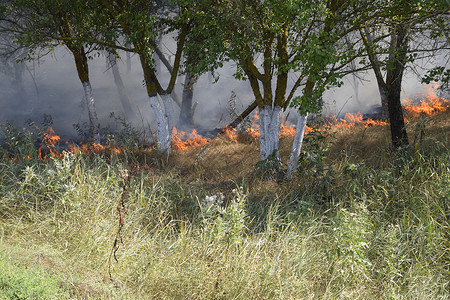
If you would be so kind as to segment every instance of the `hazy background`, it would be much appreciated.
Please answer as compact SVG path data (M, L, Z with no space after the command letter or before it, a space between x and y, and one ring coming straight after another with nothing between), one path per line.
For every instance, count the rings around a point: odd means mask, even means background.
M77 75L74 60L70 53L61 47L37 61L27 62L21 73L21 79L14 70L18 70L11 61L8 66L0 65L0 123L11 122L18 127L26 127L25 121L30 118L37 123L43 121L43 113L53 117L53 127L58 134L65 138L74 138L77 134L72 124L87 122L87 112L83 104L83 89ZM236 112L240 114L253 100L249 82L236 80L233 76L235 68L232 64L227 64L215 74L219 79L216 84L211 74L202 75L194 87L194 101L198 102L194 118L196 123L201 127L212 128L222 126L230 121L230 99L233 91L236 95ZM344 78L344 86L326 92L324 112L331 114L350 112L367 112L380 103L380 99L376 83L370 71L363 75L364 82L358 81L357 100L352 77ZM105 55L89 60L90 76L96 104L97 113L102 127L114 123L109 114L123 115L122 108L112 72L108 67ZM131 55L131 69L127 70L125 53L117 63L131 103L139 114L139 118L131 121L135 126L150 126L154 129L154 117L148 102L140 64L136 55ZM424 91L416 74L410 72L405 75L403 87L403 96L411 96ZM181 99L184 79L182 74L177 81L176 91ZM160 74L166 74L164 67L159 67ZM178 118L179 110L174 102L175 113ZM167 84L168 76L164 76L163 87ZM295 113L291 113L290 117L295 117Z

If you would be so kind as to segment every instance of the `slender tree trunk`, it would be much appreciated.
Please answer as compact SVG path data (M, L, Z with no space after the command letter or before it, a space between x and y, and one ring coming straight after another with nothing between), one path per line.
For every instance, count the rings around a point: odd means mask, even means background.
M363 39L368 56L377 81L380 96L381 100L382 110L382 117L387 119L388 115L388 99L387 99L389 91L389 87L387 85L387 81L390 75L385 76L387 77L386 81L384 80L381 72L380 63L376 54L372 50L372 44L374 40L368 29L365 28L360 30L361 35ZM396 50L391 47L391 52Z
M182 98L182 102L180 114L179 123L180 127L188 128L192 128L194 125L193 115L194 115L193 107L194 84L197 82L198 76L190 74L192 73L187 72L185 76Z
M173 112L171 108L169 99L170 95L166 94L162 94L162 104L158 96L158 92L161 88L156 78L155 70L149 67L146 56L143 53L140 57L141 65L143 70L146 87L150 105L155 115L157 124L157 147L159 154L168 156L171 151L171 135L173 123L172 118Z
M126 67L127 73L128 75L131 71L131 56L130 52L126 52Z
M99 132L99 123L95 106L95 100L90 82L89 75L88 60L84 48L72 46L68 48L72 53L74 57L76 65L78 75L82 84L84 92L86 106L88 110L89 126L89 138L93 139L96 143L100 141Z
M82 83L84 91L84 95L88 111L89 123L89 137L93 139L95 142L99 142L99 138L98 125L99 124L95 106L95 102L90 81L86 81Z
M296 133L294 139L290 156L290 159L288 165L287 175L286 175L288 180L292 179L293 174L297 172L297 166L300 154L304 136L307 120L308 114L304 115L300 115L298 119L296 129Z
M126 119L132 119L138 117L132 106L124 85L123 81L118 68L116 56L112 52L107 52L107 61L112 70L114 81L118 90L119 96L125 115Z
M403 114L401 103L401 90L403 75L406 63L408 47L407 31L403 24L397 24L395 28L394 37L393 41L395 46L395 53L390 61L391 65L390 74L387 84L389 88L387 97L392 141L393 148L396 150L402 147L409 145Z
M25 70L25 62L17 62L13 61L10 63L5 62L5 65L8 69L7 73L11 76L11 85L14 92L14 98L15 100L12 107L17 111L19 111L24 114L28 114L33 112L33 102L28 95L24 85L23 78L23 74Z
M273 106L267 105L262 107L259 111L260 131L260 155L263 160L268 158L273 155L273 158L279 160L281 159L279 149L279 137L282 115L282 107L277 105Z
M169 72L170 73L174 72L173 71L173 67L158 47L155 48L155 53L158 57L160 60L163 65L164 63L164 65ZM171 95L172 98L175 103L181 108L182 104L182 101L174 90L172 90Z
M175 125L175 116L171 99L171 95L167 94L165 94L161 96L161 98L163 102L165 113L169 130L169 139L171 139L173 129Z
M382 111L381 115L383 119L389 118L388 117L388 113L389 109L388 108L388 97L389 91L379 84L378 85L381 102L382 107Z

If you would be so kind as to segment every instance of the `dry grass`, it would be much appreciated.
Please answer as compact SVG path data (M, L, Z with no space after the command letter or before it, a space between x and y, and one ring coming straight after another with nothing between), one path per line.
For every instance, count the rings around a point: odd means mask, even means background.
M421 299L446 299L449 291L448 268L449 258L448 219L450 190L449 150L450 110L425 119L411 119L407 126L411 142L417 132L423 132L422 140L418 139L409 157L395 157L389 150L390 135L387 127L336 129L326 143L330 145L323 162L305 157L298 177L291 181L278 181L259 176L254 170L259 158L258 143L244 137L239 144L219 137L203 147L184 152L175 151L168 162L148 150L118 155L105 153L73 156L66 159L10 161L5 159L0 162L0 251L22 266L33 268L43 267L47 273L58 274L63 294L73 299L382 299L390 298ZM125 220L123 239L112 265L112 281L104 281L107 262L118 224L116 205L121 197L124 171L136 165L150 165L153 171L137 173L126 191ZM292 138L282 138L281 153L284 160L288 159ZM305 152L314 152L314 145L305 142ZM217 195L210 208L205 200ZM396 164L401 160L404 165L399 169ZM231 190L242 187L239 193Z

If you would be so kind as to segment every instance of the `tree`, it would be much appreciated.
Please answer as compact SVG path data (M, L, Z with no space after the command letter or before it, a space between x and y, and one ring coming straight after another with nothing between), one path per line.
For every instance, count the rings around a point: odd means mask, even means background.
M291 157L293 161L287 174L294 173L308 112L318 112L321 108L321 97L327 87L341 84L339 80L347 72L346 65L360 54L358 50L353 49L340 41L349 33L355 30L355 23L350 22L364 7L357 1L320 1L313 3L309 1L246 1L230 0L228 1L196 1L194 20L199 24L193 30L197 40L204 41L200 43L187 44L191 51L198 53L199 61L189 67L195 72L200 73L213 70L222 66L223 61L233 60L237 66L236 77L249 80L259 111L260 127L260 155L263 160L273 156L279 162L279 134L282 110L290 106L297 108L303 117L299 118L298 136ZM365 19L373 16L368 10ZM297 95L301 87L301 96Z
M435 18L449 8L445 4L446 1L409 1L398 0L394 1L381 2L386 12L385 17L381 19L382 23L378 19L375 24L369 25L362 23L359 30L363 41L370 64L375 74L380 93L383 115L388 117L390 122L392 146L396 150L409 145L401 104L401 91L403 75L408 62L413 62L417 58L417 52L420 51L428 53L436 49L409 49L413 34L420 32L429 32L427 28L430 23L430 17ZM375 40L374 36L374 32L387 27L388 34L382 32ZM381 45L385 40L384 37L388 37L391 41L386 48ZM385 61L379 58L384 53L388 53L385 56ZM385 77L383 77L382 68L386 68ZM429 37L426 39L421 39L429 41Z
M165 5L162 1L153 1L139 0L135 1L117 0L113 1L101 0L102 11L106 13L113 22L118 25L114 34L115 38L123 37L125 45L129 45L134 48L128 50L138 54L144 75L144 79L150 104L155 114L157 123L157 128L158 150L161 154L168 155L171 150L171 139L174 122L173 117L173 110L170 96L174 88L180 66L181 56L189 26L187 20L183 14L185 9L182 5L174 7ZM156 71L153 59L156 47L155 39L161 34L170 32L178 32L177 41L177 46L174 63L170 76L170 80L166 89L163 88ZM105 36L111 35L111 31L106 31Z
M183 86L182 102L180 114L179 123L180 127L183 127L187 129L192 129L194 126L194 118L195 106L197 106L193 103L194 91L194 86L198 79L198 76L187 71L185 74L185 78Z
M92 22L88 13L89 9L84 1L52 0L38 0L32 1L24 0L4 1L5 18L3 30L10 32L14 35L15 42L30 49L29 56L32 59L39 49L47 49L51 51L60 44L64 45L72 54L75 62L78 76L82 84L89 118L89 137L97 141L99 140L98 130L99 125L92 88L89 76L88 56L91 51L96 50L82 42L83 37L91 35L89 24Z
M36 103L31 96L27 95L26 88L23 81L25 71L30 70L25 60L27 56L29 49L20 46L14 43L12 34L8 32L0 32L0 72L8 76L8 80L10 80L10 85L12 93L12 98L19 101L14 101L13 105L16 109L28 114L33 112L36 107ZM23 105L25 102L28 109L24 109Z
M198 76L189 72L189 70L185 70L185 75L183 87L182 99L181 100L173 89L171 95L171 96L174 101L180 108L180 113L179 120L177 126L184 129L189 130L194 127L194 122L193 118L196 105L197 104L193 104L194 86L198 79ZM173 67L157 45L155 48L155 54L170 73L174 72L173 71Z

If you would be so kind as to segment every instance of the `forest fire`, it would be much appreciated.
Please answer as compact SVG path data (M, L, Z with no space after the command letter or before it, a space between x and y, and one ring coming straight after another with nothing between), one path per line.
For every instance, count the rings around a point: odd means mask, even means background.
M238 136L236 132L237 131L228 127L226 127L223 131L222 135L229 139L229 140L233 142L238 143Z
M440 98L436 95L435 91L436 91L438 87L437 83L434 83L433 86L426 86L427 94L424 94L422 98L419 103L414 103L414 101L408 98L403 100L403 106L409 116L416 117L424 116L429 115L443 111L447 110L450 106L450 101L444 98Z
M116 148L110 145L106 146L96 143L88 144L84 144L76 145L66 142L66 144L71 153L81 153L94 152L98 153L107 150L109 150L113 153L117 154L121 154L126 149Z
M43 159L47 159L47 154L44 154L43 149L47 149L52 157L61 157L61 154L57 151L56 146L56 145L60 140L60 136L56 135L52 127L47 127L46 131L42 132L43 141L43 145L37 149L39 156Z
M41 146L36 150L40 159L45 160L49 157L59 158L64 156L64 152L68 152L76 154L93 152L98 153L104 152L114 154L122 154L127 148L117 148L112 145L102 145L98 143L84 143L78 144L67 142L63 143L60 136L56 134L51 126L46 129L40 132L41 140ZM422 95L422 99L415 102L407 98L403 100L403 106L409 117L417 117L434 114L446 110L450 108L450 101L444 98L439 98L436 94L437 84L432 87L427 87L427 95ZM200 147L211 141L199 134L195 129L190 133L178 130L174 127L171 141L173 150L184 151ZM335 128L354 128L360 126L369 127L390 125L387 122L382 120L364 119L362 113L346 113L343 119L339 119L335 116L327 117L329 125ZM255 141L259 139L260 133L258 121L258 115L256 111L252 118L252 122L244 132L251 139ZM239 134L237 130L226 127L218 136L229 140L234 143L239 143ZM291 137L295 136L296 128L286 120L280 125L280 137ZM313 129L306 125L305 132L307 136ZM24 159L31 158L32 154L28 152L28 155L22 155ZM17 156L10 159L17 160Z
M207 143L208 139L204 138L200 135L198 133L194 128L192 132L193 133L187 134L187 133L183 131L179 131L174 127L173 131L173 135L171 140L172 144L172 148L178 150L182 150L182 151L190 149L201 146Z
M346 113L343 119L339 120L338 120L336 116L335 116L330 117L330 122L329 122L331 126L341 128L353 128L361 125L367 128L369 127L376 126L383 126L388 125L388 123L384 121L378 120L374 120L370 118L369 118L365 120L363 119L363 115L360 113L356 113L354 114L350 113Z
M57 147L61 142L61 137L56 134L52 127L48 127L45 131L41 132L42 138L42 144L37 150L40 159L45 160L49 157L59 158L64 156L64 151L76 154L93 152L98 153L107 150L111 151L113 153L118 154L123 153L124 149L116 148L110 145L106 146L96 143L86 144L88 143L74 144L67 141L65 143L65 147ZM58 150L58 148L64 148L63 151Z

